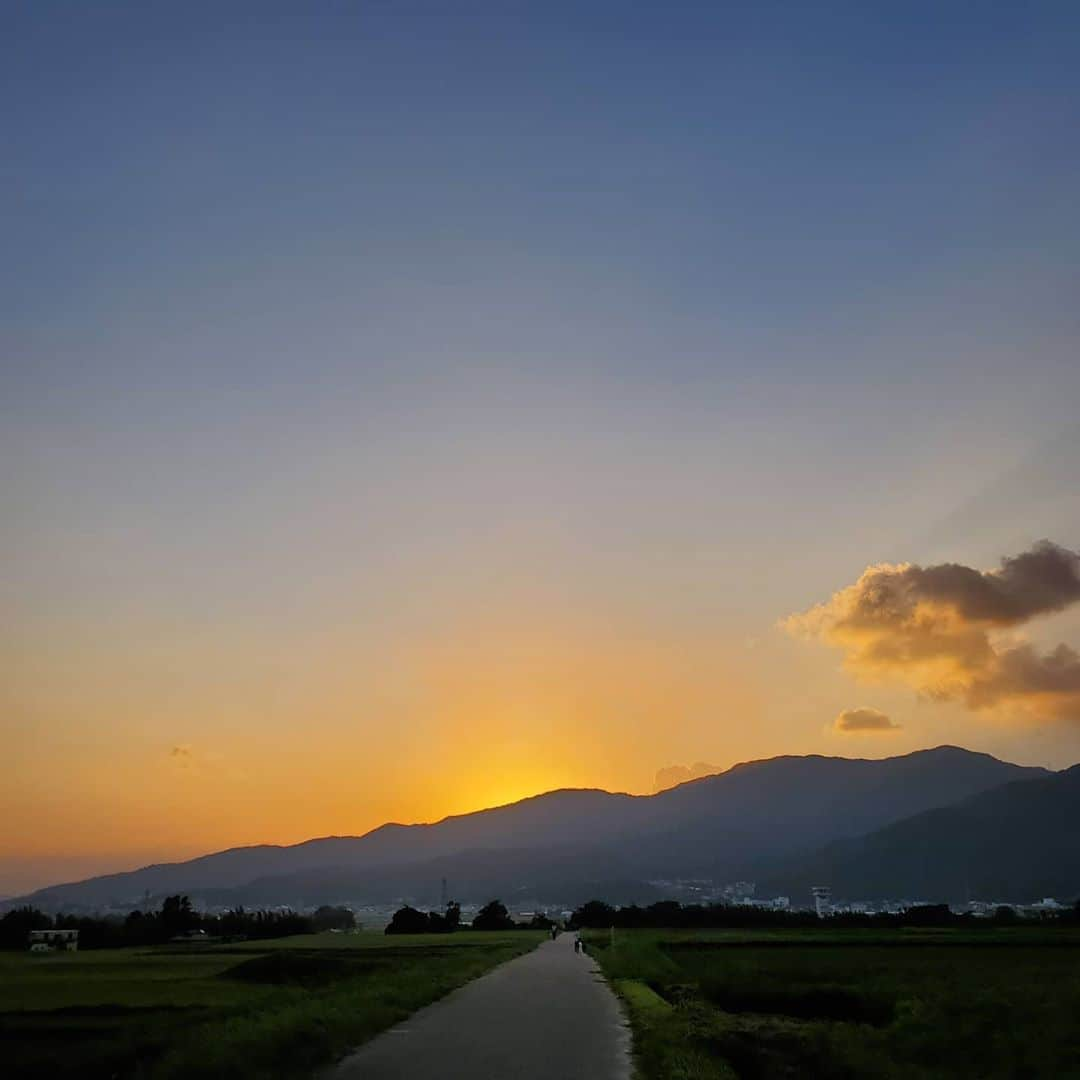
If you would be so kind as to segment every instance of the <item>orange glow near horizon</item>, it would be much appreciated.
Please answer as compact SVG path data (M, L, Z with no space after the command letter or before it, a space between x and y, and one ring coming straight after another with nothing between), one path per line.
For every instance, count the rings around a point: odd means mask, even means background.
M35 708L43 721L34 739L15 735L0 792L0 819L6 826L0 866L8 881L37 883L257 843L289 844L324 835L361 834L385 822L430 822L569 786L650 794L658 768L705 759L719 766L776 753L896 753L935 741L966 741L953 712L954 739L932 739L910 722L884 745L842 745L825 721L850 698L846 676L837 671L833 698L799 675L813 660L783 633L762 642L683 630L663 637L630 610L620 619L588 617L524 592L516 604L443 620L445 628L404 626L378 639L350 628L319 626L318 633L281 643L258 634L172 638L162 630L123 648L104 635L73 636L65 653L64 678L36 679L32 664L8 681L18 706ZM792 675L781 687L771 684L778 663ZM172 682L177 693L163 700L158 687ZM31 828L20 825L32 805ZM187 685L177 675L199 672Z
M281 669L272 696L249 684L229 688L213 678L182 701L159 705L156 730L139 722L155 705L156 665L167 652L130 650L124 657L128 686L117 671L111 693L99 641L92 656L94 678L100 687L93 711L80 709L78 726L62 722L78 687L35 688L38 705L53 712L52 745L24 746L22 752L58 756L53 778L41 770L14 772L2 796L10 823L17 799L34 801L34 829L7 837L4 855L160 852L161 859L249 843L291 843L322 835L364 832L386 821L417 822L504 804L564 786L649 792L656 768L669 763L671 742L680 737L689 748L706 742L715 715L755 713L753 689L709 659L705 646L660 644L644 636L621 636L562 614L558 634L495 617L420 641L392 643L362 667L347 661L355 645L346 640L331 648L324 639L300 664ZM182 662L192 670L225 670L228 658L186 654ZM210 720L166 724L163 712ZM716 757L719 742L735 742L732 731L707 746ZM79 744L79 753L61 756L61 747ZM243 671L242 653L233 653L236 671Z

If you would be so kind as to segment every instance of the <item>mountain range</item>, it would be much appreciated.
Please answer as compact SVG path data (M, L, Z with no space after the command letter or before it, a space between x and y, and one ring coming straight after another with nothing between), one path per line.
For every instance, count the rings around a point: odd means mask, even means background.
M655 899L664 893L664 879L758 880L803 902L811 884L832 884L834 895L852 898L917 895L932 899L967 899L970 894L1021 900L1045 893L1070 896L1080 893L1080 849L1069 828L1080 803L1080 766L1061 773L1016 765L956 747L945 746L881 760L787 756L752 762L646 797L588 789L557 790L503 806L418 825L386 824L362 836L325 837L290 846L257 845L46 888L18 900L48 909L122 908L181 891L207 904L304 905L332 901L391 903L404 897L433 904L445 877L461 901L505 898L569 904L596 897L619 901Z

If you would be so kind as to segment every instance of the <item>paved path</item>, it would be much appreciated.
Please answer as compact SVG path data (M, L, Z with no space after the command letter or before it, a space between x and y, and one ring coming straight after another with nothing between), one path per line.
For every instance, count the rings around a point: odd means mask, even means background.
M567 933L469 983L372 1040L325 1074L328 1080L538 1080L630 1080L630 1034L617 1001L589 956L574 954L572 934Z

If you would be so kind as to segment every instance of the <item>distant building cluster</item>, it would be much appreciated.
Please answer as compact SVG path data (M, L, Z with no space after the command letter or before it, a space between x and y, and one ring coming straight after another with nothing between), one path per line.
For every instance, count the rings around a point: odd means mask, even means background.
M1011 911L1020 917L1035 918L1045 915L1057 914L1065 911L1070 907L1051 897L1047 897L1030 904L1018 904L996 901L982 901L974 900L969 902L965 910L977 917L991 917L1003 910Z
M707 879L657 879L647 883L666 897L685 903L714 904L718 903L778 911L794 910L789 896L758 897L756 883L744 880L722 883ZM812 910L821 918L833 915L898 915L909 909L933 905L941 902L915 897L897 897L856 900L835 900L831 886L823 884L811 886L808 904L796 905L795 910ZM979 917L993 917L1005 909L1022 918L1036 918L1065 911L1071 907L1050 896L1029 904L1018 904L1010 902L973 900L964 905L952 905L951 910L956 914L969 914Z
M653 889L662 894L664 898L692 904L723 904L750 907L766 910L791 910L790 898L786 896L756 897L757 887L755 882L746 880L724 883L718 883L711 879L655 879L647 882Z
M833 902L830 888L826 886L814 886L811 890L814 909L819 917L844 914L893 915L900 914L909 909L934 905L936 901L910 897ZM997 917L1002 911L1010 912L1021 918L1038 918L1042 916L1057 914L1069 910L1070 906L1050 896L1029 904L1018 904L1014 902L973 900L961 905L947 905L953 913L959 915L966 914L981 918Z
M754 898L756 891L756 883L748 881L739 881L722 886L721 896L727 903L746 903Z

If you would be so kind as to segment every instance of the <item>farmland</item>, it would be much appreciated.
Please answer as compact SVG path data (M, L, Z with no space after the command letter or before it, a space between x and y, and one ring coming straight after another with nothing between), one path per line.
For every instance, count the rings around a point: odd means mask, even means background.
M828 932L815 930L762 932L629 930L585 933L588 947L624 1000L634 1029L639 1068L646 1080L706 1080L737 1077L758 1080L803 1076L830 1078L933 1078L1080 1077L1080 938L1074 930L1019 928L968 933L963 931Z
M89 951L38 956L22 953L0 953L0 1031L6 1074L23 1077L137 1077L159 1080L195 1075L213 1077L305 1075L472 978L535 946L542 936L532 932L487 933L463 931L455 934L387 937L378 933L307 935L278 940L232 944Z

